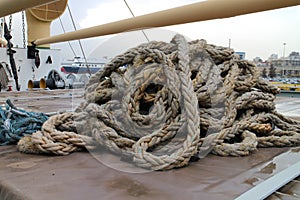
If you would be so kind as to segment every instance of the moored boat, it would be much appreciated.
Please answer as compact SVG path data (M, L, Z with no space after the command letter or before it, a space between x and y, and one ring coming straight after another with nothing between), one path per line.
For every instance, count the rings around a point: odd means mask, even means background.
M75 57L73 60L63 61L62 60L61 68L61 72L68 74L86 74L90 72L92 74L93 74L100 70L104 66L107 61L106 59L89 60L85 61L83 58L79 57Z

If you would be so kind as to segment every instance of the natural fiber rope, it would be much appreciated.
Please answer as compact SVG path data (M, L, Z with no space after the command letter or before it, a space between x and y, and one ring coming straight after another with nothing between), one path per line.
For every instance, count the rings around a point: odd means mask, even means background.
M53 116L43 124L42 130L32 134L30 138L22 138L17 146L21 152L34 153L40 152L61 155L65 155L83 148L92 149L99 145L121 156L131 157L137 166L155 170L164 170L187 165L192 156L204 157L211 152L218 155L227 156L241 156L248 155L259 147L280 146L298 146L300 142L300 122L288 118L276 112L274 103L275 95L279 92L278 88L271 86L259 77L258 70L254 64L245 60L240 60L232 49L207 44L205 40L197 40L187 43L182 36L176 35L170 43L160 42L152 42L133 48L111 60L105 67L90 78L85 91L85 102L80 105L74 113L64 113Z

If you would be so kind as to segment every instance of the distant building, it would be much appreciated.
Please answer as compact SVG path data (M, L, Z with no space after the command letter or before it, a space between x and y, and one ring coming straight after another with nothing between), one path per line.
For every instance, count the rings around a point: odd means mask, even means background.
M260 67L266 68L264 67L269 67L268 64L268 62L267 61L263 61L260 57L255 57L253 60L253 62L256 66L262 68Z
M235 52L235 54L239 55L240 59L242 60L246 59L245 58L246 53L244 52Z
M269 72L270 67L272 64L275 69L276 67L276 76L281 77L295 77L300 78L300 53L298 52L290 52L289 56L282 58L284 57L278 58L278 54L273 54L269 56L268 60L264 61L259 57L257 57L253 59L253 63L257 66L259 70L261 75L263 74L263 70L265 69Z
M271 54L269 58L267 59L270 60L274 60L278 59L278 54Z
M299 52L293 52L287 57L276 59L269 59L268 61L274 65L274 66L279 67L296 67L300 66L300 57Z
M294 61L300 61L300 57L299 52L291 52L289 56L290 59Z
M253 59L253 62L258 63L264 62L263 61L260 57L256 57Z
M276 72L280 75L284 77L300 77L300 57L299 52L291 52L288 57L276 58L276 56L271 56L274 54L272 54L268 60L269 66L272 64L276 69Z

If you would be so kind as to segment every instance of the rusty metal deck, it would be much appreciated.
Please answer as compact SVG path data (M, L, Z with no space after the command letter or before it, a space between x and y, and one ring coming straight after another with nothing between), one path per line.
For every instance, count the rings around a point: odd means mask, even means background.
M77 152L67 156L28 155L17 152L16 147L13 145L0 147L0 200L21 200L26 199L31 200L50 199L71 200L118 199L189 199L233 199L278 173L291 165L300 161L300 148L270 148L260 149L248 157L222 157L210 155L196 162L192 162L189 166L164 172L128 173L128 165L119 158L107 155L105 163L96 156L86 152ZM70 110L74 109L83 99L83 90L59 90L55 91L41 91L18 93L0 93L0 102L4 103L6 98L10 98L16 106L28 110L46 112L52 112ZM282 107L286 102L298 102L298 99L277 98L277 106L283 113L289 110L299 109L299 103L294 103L294 109ZM107 165L107 161L111 163L117 162L118 167L125 170L116 170Z
M33 91L13 92L8 92L0 93L0 104L4 104L8 98L17 106L15 107L21 108L25 110L39 112L62 112L75 109L78 104L83 101L84 89L71 89L69 90L37 90Z

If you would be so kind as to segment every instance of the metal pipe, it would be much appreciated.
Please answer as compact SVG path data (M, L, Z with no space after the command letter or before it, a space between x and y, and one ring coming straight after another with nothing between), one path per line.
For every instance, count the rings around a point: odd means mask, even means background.
M37 45L48 44L73 40L87 38L112 34L143 29L188 23L207 20L232 17L240 15L263 11L293 6L300 5L300 0L225 0L208 0L188 5L139 16L105 24L96 26L67 33L45 38L38 39L33 42Z
M29 80L28 83L27 87L29 88L27 89L40 88L40 81Z
M51 78L46 79L42 78L39 83L40 88L45 89L47 88L52 89L57 89L57 85L55 84L55 80Z
M46 79L42 78L42 79L39 80L41 81L37 81L29 80L28 83L28 89L32 89L36 88L45 89L47 88L52 89L57 89L57 87L54 80L50 78L51 79Z
M260 199L265 199L268 197L277 190L283 186L299 176L300 174L300 161L298 161L298 162L285 169L284 169L276 174L273 175L273 176L257 185L241 195L239 197L235 198L235 200L239 200Z
M57 0L21 0L23 1L17 0L1 0L0 3L0 17L3 17L20 11L37 6L45 4L56 1L59 1Z

